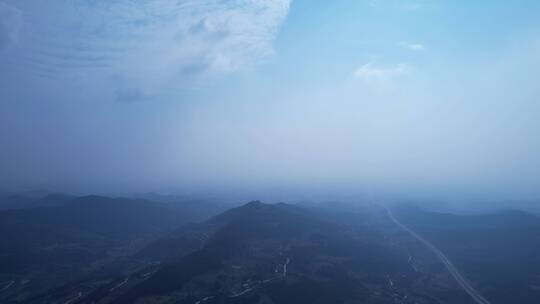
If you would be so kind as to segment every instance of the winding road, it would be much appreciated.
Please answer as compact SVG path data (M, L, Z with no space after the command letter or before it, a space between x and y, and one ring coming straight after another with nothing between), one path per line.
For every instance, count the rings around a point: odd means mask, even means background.
M389 218L398 226L407 232L431 250L439 259L444 265L448 271L455 280L474 301L479 304L490 304L490 302L483 297L461 274L458 270L448 258L445 254L428 241L406 226L397 220L390 209L385 206L382 206L386 211Z

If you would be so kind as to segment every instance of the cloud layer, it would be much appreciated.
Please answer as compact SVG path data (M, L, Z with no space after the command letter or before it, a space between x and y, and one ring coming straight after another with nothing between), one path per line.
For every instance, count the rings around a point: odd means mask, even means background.
M5 18L5 14L14 15L11 10L24 12L26 29L21 39L24 43L17 60L23 62L30 73L39 74L48 78L65 77L86 79L95 75L109 75L109 81L115 81L121 86L117 94L123 99L128 95L125 91L141 91L142 95L152 94L168 85L181 86L183 82L198 77L204 77L218 73L227 73L249 68L267 59L272 53L272 42L280 25L288 13L290 0L254 0L222 1L218 0L178 1L159 0L153 1L137 1L127 0L105 1L70 0L38 1L21 0L9 2L18 9L6 9L7 5L0 3L0 48L14 38L13 17Z
M540 65L538 4L526 6L501 2L459 5L450 0L424 1L379 0L370 6L368 1L297 1L289 11L289 1L241 0L0 0L2 49L0 59L0 184L9 187L26 186L78 191L153 191L169 187L207 185L263 188L275 185L298 185L347 193L365 186L415 195L453 195L484 194L486 198L539 198L540 164L540 88L538 84ZM414 1L423 7L402 7Z

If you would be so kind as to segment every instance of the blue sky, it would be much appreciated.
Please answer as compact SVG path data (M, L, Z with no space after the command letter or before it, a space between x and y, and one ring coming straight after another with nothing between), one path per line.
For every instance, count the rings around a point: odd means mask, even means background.
M0 142L2 146L0 181L6 188L49 188L71 191L144 191L179 188L190 185L263 187L281 185L338 189L380 189L413 195L456 195L494 198L539 199L540 165L540 71L540 5L539 1L359 0L318 1L298 0L176 1L0 0Z

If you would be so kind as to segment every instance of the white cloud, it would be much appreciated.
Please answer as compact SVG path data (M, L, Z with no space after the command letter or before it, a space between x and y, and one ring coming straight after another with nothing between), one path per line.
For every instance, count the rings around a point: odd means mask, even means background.
M383 81L387 81L392 79L406 74L409 72L410 68L407 64L403 63L398 64L394 66L388 66L384 67L380 66L376 66L372 63L368 63L355 70L354 75L357 78L366 81L376 81L378 82Z
M400 42L399 45L400 46L409 50L414 51L423 51L425 50L425 46L422 44L418 43Z
M110 75L128 89L140 87L145 95L157 92L165 86L181 86L185 81L210 75L232 72L253 67L265 60L273 53L273 41L281 24L287 16L291 0L183 0L175 1L165 0L143 1L121 0L114 1L59 0L49 2L45 5L37 5L32 1L15 2L28 19L29 34L25 41L26 46L19 54L30 71L52 77L78 77L87 78L97 74L103 80L103 73Z

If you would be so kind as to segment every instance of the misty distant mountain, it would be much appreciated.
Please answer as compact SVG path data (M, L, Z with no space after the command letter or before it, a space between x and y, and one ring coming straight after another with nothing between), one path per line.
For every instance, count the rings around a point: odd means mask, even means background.
M134 195L133 199L146 200L163 203L172 206L177 209L182 210L200 220L208 219L209 215L214 215L224 211L233 206L239 205L236 203L225 202L221 199L212 198L210 197L204 198L189 196L175 195L169 194L165 195L153 192L149 193Z
M45 191L34 191L32 192L16 193L10 194L6 194L0 195L0 210L7 210L44 207L49 207L60 206L68 203L76 197L58 193L49 193Z

